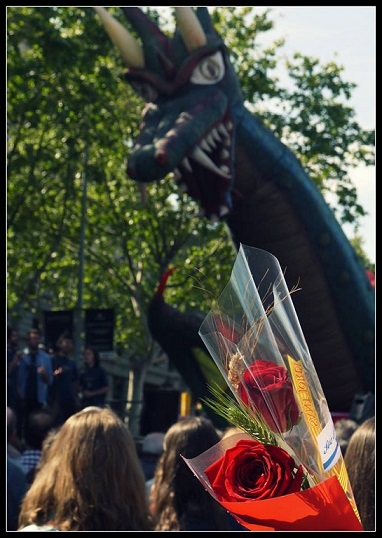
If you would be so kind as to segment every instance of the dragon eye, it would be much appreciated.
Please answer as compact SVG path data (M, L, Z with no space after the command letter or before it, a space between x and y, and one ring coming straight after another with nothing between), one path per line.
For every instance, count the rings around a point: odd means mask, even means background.
M195 84L200 84L204 85L211 84L215 84L221 80L224 76L225 72L225 68L222 53L218 51L214 54L210 56L202 58L198 65L195 68L190 78L190 81Z
M134 80L136 81L131 81L131 84L136 92L143 98L145 102L155 102L158 96L158 94L154 87L149 84L145 82L138 81Z

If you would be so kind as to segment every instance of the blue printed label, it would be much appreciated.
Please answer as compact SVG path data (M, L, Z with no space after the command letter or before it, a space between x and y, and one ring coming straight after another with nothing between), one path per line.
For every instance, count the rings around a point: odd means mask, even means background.
M331 418L324 428L318 436L317 439L321 455L323 466L325 472L329 471L335 465L339 459L341 455L341 451L338 442L334 425Z

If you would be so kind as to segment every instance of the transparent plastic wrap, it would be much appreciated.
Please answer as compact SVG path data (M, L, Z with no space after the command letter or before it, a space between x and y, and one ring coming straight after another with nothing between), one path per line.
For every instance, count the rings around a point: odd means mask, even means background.
M336 530L362 530L356 505L328 405L307 346L291 297L297 289L288 290L279 262L271 253L241 244L229 282L200 327L199 333L233 394L238 406L244 410L261 432L268 432L261 438L264 445L273 444L280 447L293 457L297 469L301 464L306 480L300 490L311 506L313 496L319 492L324 502L316 502L322 513L324 504L328 511L329 490L343 499L331 499L338 507L329 507L333 517L327 516L327 523L318 528L330 530L334 524ZM211 486L205 472L205 459L185 460L211 493ZM296 522L286 524L278 530L299 528ZM217 450L224 453L227 444L223 443ZM344 517L341 522L335 521L341 513ZM304 516L302 525L308 525ZM297 493L290 493L284 499ZM339 505L342 511L338 513Z

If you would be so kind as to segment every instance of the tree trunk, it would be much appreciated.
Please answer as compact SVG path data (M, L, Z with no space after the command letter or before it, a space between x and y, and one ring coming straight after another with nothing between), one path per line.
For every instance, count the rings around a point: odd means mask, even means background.
M129 377L127 402L128 414L128 420L129 428L135 440L140 437L140 422L143 406L143 391L144 383L149 363L149 362L141 357L140 360L132 360L131 363L132 366L130 370Z

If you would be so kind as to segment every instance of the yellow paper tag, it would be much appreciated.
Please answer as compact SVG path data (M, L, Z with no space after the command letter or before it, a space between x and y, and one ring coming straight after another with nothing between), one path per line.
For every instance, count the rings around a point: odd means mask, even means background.
M304 417L313 441L317 448L316 455L316 463L320 465L321 475L326 474L328 478L335 475L348 498L358 519L360 520L359 513L354 498L349 481L346 467L342 455L334 466L330 470L325 473L322 462L318 440L318 436L322 430L322 426L313 401L308 381L306 378L303 363L294 359L290 356L286 355L293 384L294 392ZM317 484L319 481L318 477L314 476L314 480Z

